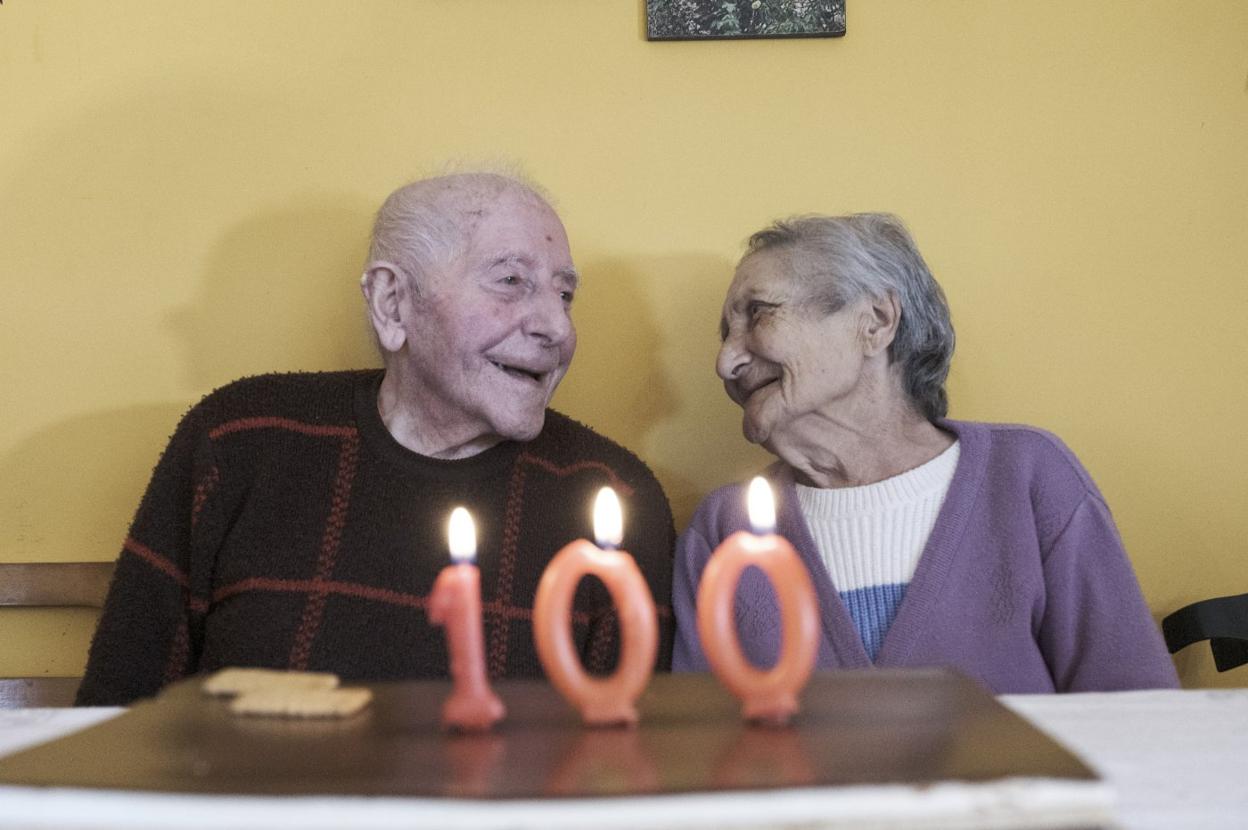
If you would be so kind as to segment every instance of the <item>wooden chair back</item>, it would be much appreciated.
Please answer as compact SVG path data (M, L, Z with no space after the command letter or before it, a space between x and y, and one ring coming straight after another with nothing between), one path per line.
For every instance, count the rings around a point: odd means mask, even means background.
M103 608L114 568L114 562L69 562L65 563L0 563L0 607L76 607ZM72 705L81 677L0 677L0 708L60 707Z

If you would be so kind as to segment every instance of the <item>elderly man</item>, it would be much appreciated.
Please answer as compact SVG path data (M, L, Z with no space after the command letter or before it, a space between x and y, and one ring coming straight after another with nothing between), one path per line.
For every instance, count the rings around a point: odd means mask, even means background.
M636 557L661 610L660 669L669 667L671 643L670 584L674 534L669 505L652 473L632 454L546 406L574 356L576 336L569 310L578 284L564 228L552 208L530 187L508 176L463 173L420 181L392 193L378 213L362 288L385 370L261 376L237 381L209 395L185 416L154 474L118 561L117 573L91 649L79 704L125 704L189 674L235 665L333 671L350 680L446 677L444 634L427 620L425 603L433 581L447 561L446 520L455 505L467 506L476 520L488 673L495 678L541 675L530 628L533 596L545 564L564 543L591 534L590 511L596 489L611 484L620 496L627 514L625 546ZM618 631L612 604L602 583L587 579L578 591L570 624L589 670L606 671L615 661Z

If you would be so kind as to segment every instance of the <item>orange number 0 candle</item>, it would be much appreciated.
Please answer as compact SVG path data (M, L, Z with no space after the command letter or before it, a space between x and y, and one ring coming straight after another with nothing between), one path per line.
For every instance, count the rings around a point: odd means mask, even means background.
M794 549L784 538L772 532L775 524L773 500L765 479L757 476L749 486L748 506L753 533L741 531L729 536L714 552L704 570L697 595L697 625L702 648L715 675L742 703L743 716L750 720L784 725L798 709L797 698L813 670L819 639L818 605L809 573ZM738 583L745 568L752 565L762 570L772 583L782 614L782 648L776 665L766 672L751 665L741 650L734 621L733 606Z
M612 488L603 487L594 506L594 528L599 547L581 538L568 544L550 561L539 583L535 599L533 627L537 652L551 683L571 703L580 710L584 723L593 726L637 724L638 716L634 704L652 674L658 645L658 630L655 604L647 585L633 558L625 552L613 549L622 542L622 518L618 500ZM572 638L570 627L574 592L581 579L590 573L599 578L608 588L618 614L620 633L620 650L616 671L608 678L594 678L583 669Z
M471 517L465 508L457 507L452 511L448 529L449 545L453 563L442 569L428 598L427 613L431 622L445 627L453 689L443 706L442 721L446 728L465 731L485 731L505 716L505 707L490 687L485 670L480 595L480 575L475 563L475 530Z

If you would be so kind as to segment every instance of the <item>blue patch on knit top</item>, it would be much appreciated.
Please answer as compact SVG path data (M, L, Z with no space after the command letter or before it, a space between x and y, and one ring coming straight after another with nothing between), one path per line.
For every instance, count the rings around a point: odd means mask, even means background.
M885 636L896 616L907 586L904 583L872 586L849 591L840 592L840 597L847 607L871 660L875 661Z

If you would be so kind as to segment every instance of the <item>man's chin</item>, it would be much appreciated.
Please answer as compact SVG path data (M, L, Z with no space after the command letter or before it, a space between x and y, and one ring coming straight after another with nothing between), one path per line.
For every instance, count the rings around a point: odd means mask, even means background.
M519 442L526 442L535 439L541 432L544 426L545 414L545 408L535 415L511 423L499 431L506 439Z

